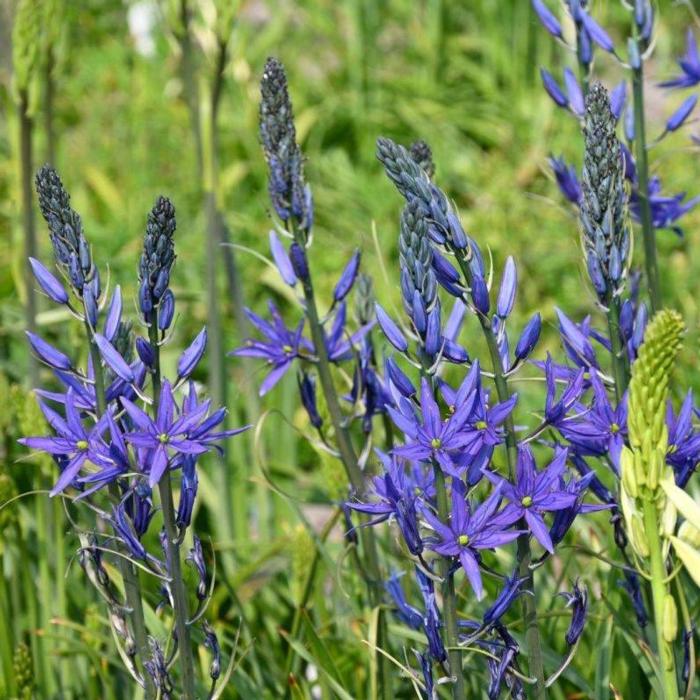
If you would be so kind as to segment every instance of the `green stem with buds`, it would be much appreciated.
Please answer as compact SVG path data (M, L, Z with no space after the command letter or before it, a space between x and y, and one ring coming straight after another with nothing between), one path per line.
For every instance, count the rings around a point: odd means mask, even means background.
M170 471L166 470L158 485L166 537L166 552L172 588L174 608L175 625L182 678L184 700L196 700L195 676L189 625L189 610L180 557L180 538L175 522L175 513ZM149 338L154 357L152 373L153 391L153 416L157 416L161 389L160 357L157 318L157 310L153 310L149 322Z
M529 533L518 536L517 543L518 574L524 581L522 590L526 593L520 597L526 645L528 654L529 675L535 679L531 697L537 700L543 700L547 696L542 647L537 615L534 576L530 566L532 558ZM477 313L491 358L495 384L499 401L507 401L510 397L507 379L504 374L495 334L488 318L482 314ZM517 454L517 441L512 413L505 421L506 436L505 451L509 475L512 477ZM466 252L460 249L453 249L460 268L469 286L471 287L473 278Z
M644 260L652 315L662 307L662 299L659 276L656 246L656 237L648 194L649 190L649 177L644 108L643 62L639 60L639 67L633 69L633 98L635 133L636 157L636 163L638 178L638 194L640 206L644 249Z
M651 586L659 668L663 690L663 700L675 700L679 698L675 666L675 659L672 646L664 637L664 611L666 598L669 594L668 589L666 568L663 560L662 543L659 534L660 526L656 504L650 499L645 499L643 505L643 512L645 533L649 549L649 557L651 580Z
M302 281L305 301L305 310L318 360L317 367L319 378L334 429L340 457L353 490L358 495L363 495L366 489L364 475L358 463L358 458L345 422L331 372L322 326L320 321L311 277L307 275L306 279ZM383 595L383 587L375 536L372 528L359 528L359 535L364 555L364 576L370 592L370 601L373 606L381 606ZM392 699L392 669L390 660L382 654L380 660L382 682L380 691L386 700ZM380 610L378 636L378 645L383 648L389 643L385 617ZM303 237L294 224L290 226L298 244L304 248Z
M466 694L462 661L462 651L458 644L458 620L454 576L450 571L450 560L446 557L439 557L439 570L442 581L443 611L445 623L444 641L448 651L449 665L449 670L453 680L451 687L453 700L465 700ZM439 519L444 522L448 522L450 513L444 474L438 464L434 462L433 466Z
M147 659L149 654L147 630L145 620L140 583L137 570L130 563L127 558L119 556L116 561L123 581L126 602L129 609L137 651L142 663ZM94 371L95 391L98 416L105 414L106 407L104 378L99 350L93 339L93 332L86 320L85 325L90 345L90 354ZM148 673L143 672L145 698L149 699L155 697L155 687L153 681ZM117 484L113 482L109 484L108 491L111 499L116 503L120 502L121 497Z

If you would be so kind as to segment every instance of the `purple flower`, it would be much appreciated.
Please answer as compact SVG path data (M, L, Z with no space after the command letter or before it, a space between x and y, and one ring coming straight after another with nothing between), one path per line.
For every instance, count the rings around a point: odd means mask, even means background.
M133 370L107 338L98 333L94 333L93 337L102 358L105 362L114 372L117 376L126 382L131 383L136 379Z
M483 277L479 275L475 275L472 280L472 287L471 292L472 300L477 311L483 315L487 315L489 311L490 307L489 291L486 283Z
M564 81L567 92L569 106L574 115L581 117L584 115L585 110L583 93L579 84L572 70L567 67L564 71Z
M107 315L105 319L104 328L104 336L110 343L114 340L121 321L122 311L122 298L121 289L118 284L114 290Z
M567 200L578 206L582 198L582 192L575 168L568 165L562 158L558 158L551 156L549 160L550 166L554 173L559 188Z
M553 36L560 39L563 37L561 25L559 21L544 3L542 0L532 0L532 5L540 21L546 30Z
M525 697L520 680L512 675L511 670L515 664L519 649L518 645L514 638L509 634L504 626L499 624L495 628L502 640L501 644L493 644L496 652L501 652L498 661L490 658L488 662L490 674L490 680L487 692L488 700L497 700L501 695L501 688L504 682L511 688L511 697L517 700L521 700Z
M509 502L502 514L502 518L507 522L513 523L523 518L527 523L532 534L548 552L553 553L553 544L542 516L545 512L556 511L570 507L576 500L576 496L561 489L560 484L566 467L567 449L558 449L552 461L546 469L538 471L531 451L528 446L519 446L516 464L515 484L492 472L484 471L485 476L493 483L499 487L503 495Z
M148 461L149 481L151 488L157 485L169 464L171 453L197 455L207 451L207 446L199 440L191 439L188 435L205 416L208 405L204 404L196 411L185 414L178 419L175 414L176 407L170 383L166 379L162 386L156 420L152 419L130 400L122 397L121 402L137 430L125 434L125 439L137 448L151 450Z
M610 92L610 105L611 111L614 117L619 120L625 105L627 90L627 83L623 80Z
M353 255L343 271L334 289L333 295L334 303L340 302L345 298L352 288L356 279L359 270L361 258L361 254L358 248Z
M574 495L577 499L567 508L556 511L553 520L549 533L554 547L563 540L578 515L594 512L614 507L612 503L607 502L603 504L587 504L582 501L589 484L596 478L595 472L591 471L580 479L571 478L565 484L563 490Z
M412 629L417 630L422 628L423 624L423 614L413 606L408 603L402 586L400 580L404 573L394 572L384 584L385 588L391 597L396 607L396 613L400 620Z
M295 241L290 245L290 259L294 274L303 282L308 282L310 278L310 273L305 249Z
M352 334L348 334L346 330L347 310L345 302L343 302L338 306L333 319L333 323L329 333L324 332L324 340L328 357L331 362L339 363L350 359L353 355L353 349L366 335L370 331L374 324L374 320L362 326Z
M547 389L545 408L545 421L550 424L556 425L566 418L569 412L578 401L584 390L585 369L581 368L576 372L567 384L558 400L556 399L557 391L555 368L551 357L548 352L544 365Z
M483 598L483 588L479 566L479 550L492 549L513 541L520 533L515 530L505 531L506 523L500 514L496 517L496 512L501 499L500 489L495 489L491 496L473 511L465 496L465 490L461 481L454 479L452 483L452 493L451 498L452 506L449 525L442 522L427 508L423 508L424 517L440 539L439 543L430 546L434 551L443 556L454 557L458 559L478 599Z
M406 435L406 443L394 449L394 454L416 460L435 459L447 474L458 474L458 470L453 460L456 452L464 448L472 439L471 433L462 431L471 414L474 403L474 396L464 401L446 421L442 421L439 408L433 396L432 389L427 379L423 378L421 384L421 417L417 417L412 405L406 398L400 398L397 410L389 406L387 409L393 421Z
M588 598L586 586L580 586L577 579L571 593L565 592L559 594L565 598L567 607L570 607L572 611L572 616L570 624L566 634L566 641L569 646L573 646L579 639L583 631L585 625L588 609Z
M671 132L675 131L681 127L689 117L696 105L698 99L698 95L692 95L685 99L678 109L668 118L666 125L666 131Z
M397 325L378 303L375 304L377 320L387 340L400 352L406 352L408 348L408 344L403 334Z
M260 387L260 396L270 391L291 367L294 360L302 356L308 356L314 351L311 343L302 336L305 319L301 320L294 331L287 328L276 306L270 300L268 307L272 318L272 322L267 321L246 308L246 315L258 331L264 336L266 340L255 340L249 339L244 346L233 351L228 355L253 357L265 359L272 368Z
M593 391L593 400L589 409L576 418L560 421L557 425L559 431L574 447L576 452L582 455L608 456L616 472L619 472L619 461L627 432L627 400L625 394L617 407L613 408L604 386L596 371L592 369L590 373L590 380Z
M624 579L619 583L628 594L632 603L635 614L639 627L643 629L647 626L649 620L644 601L644 594L641 588L639 578L636 572L630 570L626 568L624 570Z
M677 221L700 202L700 197L695 197L683 203L686 193L680 193L676 195L668 196L661 195L661 183L658 177L654 176L649 180L649 199L654 227L659 229L664 228L671 228L677 235L682 235L682 229L676 225ZM634 220L639 223L641 215L641 206L635 181L630 197L630 212Z
M569 103L568 99L555 79L550 72L541 67L540 72L544 88L555 103L561 107L567 107Z
M297 278L287 251L274 230L269 231L269 241L271 254L274 262L284 282L293 288L296 284Z
M76 406L73 392L69 389L65 399L66 415L65 419L43 403L38 403L49 425L57 434L53 437L28 437L20 439L20 443L32 449L36 449L49 454L64 456L67 460L58 480L49 494L54 496L63 491L75 480L83 466L88 462L100 467L110 467L112 463L102 436L107 426L107 418L103 416L91 429L86 429Z
M416 394L416 389L410 380L406 375L399 367L393 357L387 357L385 361L385 376L391 387L395 387L403 397L410 398Z
M522 332L515 349L515 360L521 362L525 360L531 353L538 342L541 330L541 317L538 311L528 322Z
M158 326L159 330L164 331L168 330L171 326L175 311L175 296L171 289L167 289L163 295L159 305L158 322Z
M301 400L311 423L317 429L321 428L323 421L318 411L316 397L315 378L305 372L301 372L298 378L298 384Z
M591 336L597 340L602 340L590 327L590 322L587 318L581 324L577 324L570 320L560 309L556 309L559 322L559 330L564 348L568 356L578 367L599 368L597 356L591 341Z
M425 687L425 697L429 700L435 700L436 697L432 667L431 661L429 655L425 653L422 654L415 650L413 651L421 667L421 670Z
M193 537L193 546L186 557L186 561L194 568L197 573L198 579L198 583L196 591L197 598L202 601L207 597L207 584L206 569L203 551L200 538L195 534Z
M192 455L186 455L183 459L180 494L176 518L176 525L182 530L190 526L195 501L198 489L198 477L196 469L196 458Z
M195 370L205 351L207 342L207 332L205 326L188 347L183 352L178 360L177 369L178 379L183 379L189 376Z
M112 526L118 538L126 547L134 558L141 560L153 560L153 557L149 554L140 540L140 536L137 532L127 510L125 502L128 499L124 499L118 505L114 506L111 521Z
M509 316L513 308L517 289L517 269L513 257L509 256L506 261L500 286L497 302L497 314L500 318L505 319Z
M677 61L683 73L680 76L661 83L661 87L674 88L685 88L692 87L700 83L700 57L693 31L689 28L687 32L686 45L686 54Z
M692 390L689 390L676 417L669 401L666 416L666 422L668 429L668 448L666 460L672 467L674 471L676 484L681 488L685 487L700 461L700 435L694 429L692 422L692 417L695 410Z
M611 38L605 30L597 24L593 18L584 9L581 13L581 19L583 26L590 37L600 48L607 52L615 54L615 50L613 42Z
M53 301L59 304L67 304L69 300L68 294L60 281L37 259L29 257L29 261L35 278L37 282L46 295Z
M390 518L395 518L409 551L416 556L423 551L423 543L419 533L416 505L416 494L411 489L400 462L394 456L390 457L377 450L385 469L384 475L373 478L374 494L379 500L375 502L348 502L347 505L354 510L376 516L368 525L375 525L385 521Z
M39 359L52 368L59 370L72 371L72 363L69 357L48 343L39 336L29 331L25 331L33 351Z
M490 626L499 621L504 614L509 610L522 591L521 588L526 579L518 577L518 573L516 569L511 575L505 578L503 587L491 606L487 610L484 614L482 623L486 626Z

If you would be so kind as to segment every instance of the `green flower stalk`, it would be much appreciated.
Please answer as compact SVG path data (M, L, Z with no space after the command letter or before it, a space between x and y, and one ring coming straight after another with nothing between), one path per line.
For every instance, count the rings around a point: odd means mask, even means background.
M636 159L641 220L643 236L644 262L652 313L656 312L662 307L662 299L656 250L656 236L648 194L649 188L648 146L646 136L644 97L644 62L641 56L646 47L646 40L640 36L638 25L633 21L634 36L629 41L629 61L632 69L633 102L635 133Z
M676 700L679 696L672 643L677 637L678 623L675 601L670 591L669 571L667 565L671 538L675 529L676 507L673 499L668 497L666 484L673 484L672 468L666 464L665 458L668 448L668 433L665 416L671 371L680 348L684 326L680 315L673 311L663 310L653 318L646 330L645 338L633 367L629 390L628 424L630 447L623 450L621 462L621 502L629 540L640 563L648 568L648 577L651 583L659 668L663 683L664 700Z
M39 62L39 52L41 44L41 3L37 0L20 0L17 6L12 36L13 80L13 94L18 113L21 207L21 215L24 240L25 280L25 312L27 329L33 332L35 328L35 319L37 311L37 296L34 288L32 272L28 260L37 256L37 243L32 201L33 149L33 122L32 113L34 108L36 87L35 77ZM36 386L38 367L34 357L29 357L29 378L32 386Z

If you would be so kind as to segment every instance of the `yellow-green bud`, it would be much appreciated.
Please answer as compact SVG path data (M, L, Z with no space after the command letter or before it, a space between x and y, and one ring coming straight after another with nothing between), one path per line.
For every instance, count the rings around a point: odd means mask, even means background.
M645 558L649 556L649 546L642 521L639 515L635 514L628 523L630 542L638 555Z
M29 700L33 696L34 684L34 679L32 659L30 649L24 642L20 642L15 649L13 657L13 670L18 696L21 700Z
M686 520L681 525L678 532L678 537L697 549L700 549L700 530L694 527L691 523Z
M671 643L676 639L678 632L678 616L675 601L672 595L666 594L664 599L663 616L663 638L667 643Z
M622 488L630 498L637 498L638 492L635 469L635 455L629 448L624 447L621 454L620 464Z
M668 499L661 499L662 511L661 511L660 534L662 539L665 539L674 534L677 520L677 510L673 503Z

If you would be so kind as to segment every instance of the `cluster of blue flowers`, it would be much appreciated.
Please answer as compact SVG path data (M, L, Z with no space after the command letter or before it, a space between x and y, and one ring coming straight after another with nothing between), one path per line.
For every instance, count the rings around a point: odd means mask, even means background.
M386 451L375 449L377 475L352 484L346 507L363 515L359 531L389 521L397 525L405 558L413 571L422 607L411 604L400 573L390 573L385 586L399 618L411 627L425 631L427 649L416 650L426 697L433 698L438 683L461 681L460 649L476 644L488 654L491 679L488 697L497 698L506 686L514 697L525 697L524 685L545 682L521 671L520 649L503 620L518 597L532 601L532 576L520 553L514 557L516 570L500 575L490 564L498 560L492 553L516 541L529 551L531 537L542 547L545 557L554 552L579 514L612 507L609 501L589 505L583 499L596 474L578 477L567 447L555 444L549 465L538 469L531 443L536 441L549 450L541 435L555 417L562 422L576 412L585 387L582 372L571 395L555 400L555 372L562 371L549 360L545 423L528 433L514 428L513 415L518 396L508 390L508 379L526 365L540 337L541 319L538 313L523 327L512 350L507 326L517 295L517 269L513 258L507 259L497 296L492 304L486 267L477 242L467 235L447 197L430 178L434 170L429 149L421 142L409 151L387 139L378 140L378 157L406 201L399 225L400 286L407 323L398 323L381 305L372 303L369 280L359 273L359 254L354 255L340 276L326 315L309 314L309 294L300 299L301 317L290 329L273 303L269 303L270 320L248 313L261 338L249 340L232 354L261 358L271 368L260 389L265 394L293 367L297 367L301 401L314 428L324 437L324 425L317 404L315 373L338 364L352 365L353 391L346 397L343 423L352 441L354 420L360 420L361 433L380 441L379 429L371 417L381 414ZM285 225L270 233L270 253L284 283L307 292L312 277L306 256L309 228L303 228L304 236L281 215L273 195L273 207ZM456 617L445 599L461 570L479 601L485 596L483 575L503 579L503 589L478 622ZM486 363L470 356L458 339L468 314L478 319L492 352ZM565 641L573 648L582 632L587 608L586 590L577 585L567 599L574 617ZM346 330L346 299L357 279L357 330ZM372 327L375 321L393 350L380 361ZM274 97L288 119L292 113L285 82L275 72L277 84L283 86L284 98ZM464 378L454 387L444 376L449 365L465 369ZM279 166L262 134L272 179ZM267 66L262 89L262 101L271 101ZM498 448L502 446L511 465L505 472ZM496 392L483 384L488 377L496 378ZM419 370L420 382L414 383L407 368ZM260 108L264 119L272 119L270 107ZM328 446L342 457L340 444ZM328 390L324 386L324 397L331 410ZM312 337L303 335L308 322ZM454 639L446 632L456 625ZM268 61L279 72L279 61ZM450 313L442 314L449 299Z
M167 651L171 658L164 658L164 640L144 639L134 612L135 600L119 601L102 560L102 549L117 550L126 592L135 580L130 559L138 561L161 581L162 605L175 608L179 603L177 587L182 585L178 549L191 523L197 492L197 460L202 454L219 448L217 443L242 431L222 428L226 413L224 407L213 409L209 400L201 398L191 377L206 350L206 329L202 330L177 360L177 376L171 381L160 376L160 347L170 339L175 313L175 297L170 287L170 277L175 258L173 236L176 226L174 206L161 196L149 214L139 272L138 308L147 336L135 335L133 323L123 319L123 299L119 285L109 294L101 286L101 279L79 216L70 206L70 198L56 172L47 166L38 172L36 182L41 210L48 225L58 275L34 258L30 260L37 284L50 300L66 308L84 327L90 351L85 367L38 335L28 332L29 343L36 357L52 372L49 388L37 388L40 408L52 433L47 436L29 436L19 441L28 447L52 455L60 474L50 494L85 504L107 527L85 539L79 555L89 577L108 601L112 621L134 678L143 686L167 694L173 688L169 670L177 645ZM204 552L196 534L188 558L198 574L197 601L204 608L208 588ZM157 512L152 491L158 486L164 518L160 552L149 552L145 538ZM204 632L214 656L212 679L218 678L220 663L218 644L210 627ZM176 509L169 481L179 475L180 486ZM176 629L181 655L189 639ZM197 610L190 619L201 617Z
M650 0L638 0L633 4L632 33L628 41L626 62L619 54L611 37L594 19L585 0L567 0L566 6L575 26L575 45L570 47L559 19L543 0L532 0L532 6L545 29L556 39L568 48L574 49L578 64L580 81L570 67L564 68L563 87L549 71L542 69L541 74L544 88L555 103L578 119L584 118L584 100L588 90L596 47L616 59L619 66L632 72L634 82L636 73L643 78L643 65L653 50L654 10ZM625 138L622 148L624 157L624 175L629 185L629 212L636 223L642 223L641 201L643 190L639 177L639 170L633 153L637 140L641 139L647 147L642 114L635 115L635 106L643 111L643 102L636 93L628 102L629 85L627 80L621 80L611 92L610 101L615 120L620 122ZM648 177L646 187L653 229L669 229L682 236L681 218L700 201L698 196L686 200L686 193L663 195L659 176ZM663 88L692 88L700 82L699 61L693 32L689 29L686 55L678 61L682 71L682 76L660 83ZM568 165L562 157L551 157L550 163L558 184L565 198L578 207L582 200L582 191L575 167ZM665 129L651 145L681 128L691 115L696 105L698 96L693 94L685 99L666 121Z

